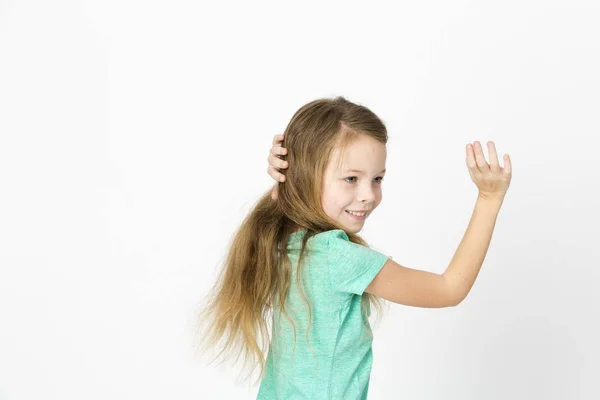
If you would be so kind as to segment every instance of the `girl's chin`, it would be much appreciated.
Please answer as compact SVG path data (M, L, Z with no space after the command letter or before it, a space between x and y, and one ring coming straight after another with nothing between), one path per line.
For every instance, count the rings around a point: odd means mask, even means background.
M362 223L351 226L347 225L349 224L344 224L342 225L346 231L354 233L358 233L362 230L363 226L363 223Z

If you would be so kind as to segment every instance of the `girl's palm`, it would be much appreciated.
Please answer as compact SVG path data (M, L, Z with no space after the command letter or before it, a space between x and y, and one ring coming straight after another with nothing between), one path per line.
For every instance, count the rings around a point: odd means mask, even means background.
M496 198L503 199L510 185L512 174L512 167L509 155L504 154L504 168L500 167L494 143L491 141L487 142L490 164L487 163L480 142L475 141L473 145L469 143L466 148L466 163L472 180L479 189L479 195L484 198Z

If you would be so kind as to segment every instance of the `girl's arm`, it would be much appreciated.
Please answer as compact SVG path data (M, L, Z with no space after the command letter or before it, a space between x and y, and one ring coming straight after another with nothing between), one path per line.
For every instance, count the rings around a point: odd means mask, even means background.
M486 162L480 143L468 144L466 161L471 178L478 188L479 192L475 208L465 234L445 272L441 275L429 272L407 268L391 260L387 261L382 269L365 290L365 291L393 302L411 306L435 308L459 305L466 297L472 288L485 258L491 239L497 218L512 177L512 164L508 155L504 156L505 168L500 167L494 143L490 141L488 145L490 164Z
M388 260L364 291L395 303L416 307L437 308L456 306L464 300L472 287L481 267L488 249L498 213L502 204L501 200L478 197L472 217L465 234L449 266L443 274L439 274L405 267L392 260Z
M464 236L443 276L447 279L457 299L457 304L463 301L470 291L477 277L486 255L491 240L497 217L503 202L503 197L493 198L486 198L479 195L470 221Z

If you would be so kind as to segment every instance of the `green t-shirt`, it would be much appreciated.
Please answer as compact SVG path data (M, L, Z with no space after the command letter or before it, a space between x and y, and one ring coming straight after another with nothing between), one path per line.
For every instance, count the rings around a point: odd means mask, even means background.
M369 323L370 307L365 315L361 310L361 300L364 290L378 273L388 259L386 255L364 246L350 242L344 230L331 230L315 235L308 240L303 259L303 290L312 307L312 320L307 342L306 334L309 317L307 305L297 286L296 268L305 230L292 233L287 248L292 268L290 289L286 303L286 309L293 319L296 331L296 344L294 349L294 331L286 317L276 309L273 314L272 337L268 354L265 374L262 379L257 398L263 400L328 399L343 400L366 399L368 390L372 363L372 333Z

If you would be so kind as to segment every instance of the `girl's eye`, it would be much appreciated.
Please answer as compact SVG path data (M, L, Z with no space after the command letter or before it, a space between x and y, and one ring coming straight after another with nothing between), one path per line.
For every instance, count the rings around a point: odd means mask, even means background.
M349 179L356 179L356 177L354 176L352 177L348 177L344 179L349 183L353 183L356 181L350 182L347 180ZM382 183L383 181L383 177L378 177L374 179L379 179L378 183Z

